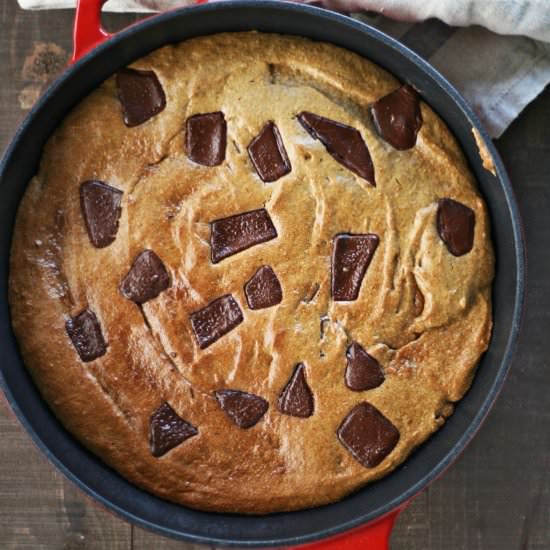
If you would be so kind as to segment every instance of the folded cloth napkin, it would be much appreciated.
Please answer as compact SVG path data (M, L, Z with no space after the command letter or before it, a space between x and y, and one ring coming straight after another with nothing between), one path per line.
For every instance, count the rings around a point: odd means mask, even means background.
M351 13L357 18L396 38L426 59L457 87L477 113L492 137L499 137L529 102L533 100L550 81L550 0L411 0L295 0L320 4L328 8ZM194 0L109 0L104 7L105 11L152 12L194 3ZM76 0L18 0L22 8L29 9L73 8Z

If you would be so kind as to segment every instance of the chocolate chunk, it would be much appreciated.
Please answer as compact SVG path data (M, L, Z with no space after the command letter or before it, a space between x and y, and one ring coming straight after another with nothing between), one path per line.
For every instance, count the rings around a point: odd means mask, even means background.
M273 122L268 122L251 142L248 147L248 154L260 178L265 182L272 182L291 172L291 165L289 160L281 137L277 127Z
M422 125L422 119L419 102L418 93L409 85L405 85L381 98L372 105L370 112L377 132L382 138L396 149L403 150L412 148L416 143L417 134Z
M306 381L305 372L305 364L299 363L296 367L293 374L287 383L280 395L278 401L278 408L280 412L287 415L305 418L311 416L314 411L314 400L312 392Z
M337 435L340 441L358 462L368 469L376 466L392 451L399 441L400 435L398 429L376 408L367 402L362 402L354 407L345 418L337 430Z
M268 213L264 208L252 211L238 214L211 222L211 236L210 241L212 262L217 263L225 258L256 245L273 239L277 237L277 232Z
M340 163L359 176L375 186L374 167L367 147L359 131L347 125L307 112L302 112L297 117L299 121L312 137L321 141L331 156Z
M114 241L118 230L119 220L121 213L121 209L122 191L108 185L100 181L86 181L81 184L80 189L80 198L81 208L85 223L91 243L97 248L101 248L106 247Z
M384 374L377 360L365 351L361 345L354 341L348 348L346 353L347 365L345 373L345 383L348 388L354 391L363 391L375 388L379 386L384 382L385 378Z
M191 314L190 318L193 330L200 348L204 349L232 330L243 321L243 316L239 305L231 295L224 295L210 303L202 309Z
M357 299L365 273L379 244L379 237L374 234L341 234L334 237L332 261L332 296L335 301L352 301Z
M282 299L282 289L279 281L273 269L266 265L259 268L250 280L246 283L244 288L247 301L251 310L260 309L270 307L280 303Z
M187 154L190 160L198 164L210 167L220 165L225 160L226 144L226 121L222 112L213 112L215 113L199 114L195 115L187 119L186 126L186 140Z
M89 362L104 355L107 350L107 345L104 339L99 322L94 312L86 308L76 316L66 321L66 330L75 348L83 362Z
M198 434L198 429L194 426L180 417L169 404L165 402L153 413L150 419L150 444L151 454L155 457L159 457L163 455L186 440Z
M156 75L153 71L145 70L137 70L127 68L118 72L116 76L116 83L118 96L122 107L123 117L126 126L133 127L142 124L152 117L164 110L166 103L165 93Z
M470 252L473 246L475 221L475 214L473 210L466 206L458 202L448 198L444 198L439 201L437 215L437 229L441 238L446 245L450 253L456 256L460 256Z
M267 401L261 397L257 395L237 390L227 389L215 391L215 395L221 408L238 427L245 429L253 427L263 417L269 406Z
M121 282L120 289L123 295L130 300L138 304L144 303L154 298L170 286L170 278L163 263L159 257L151 250L145 249L136 258L130 270L126 276Z

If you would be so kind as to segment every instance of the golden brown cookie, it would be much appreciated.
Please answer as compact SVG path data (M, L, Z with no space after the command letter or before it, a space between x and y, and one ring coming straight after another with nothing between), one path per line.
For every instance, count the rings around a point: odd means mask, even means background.
M391 471L444 422L467 389L490 336L493 259L486 208L462 154L449 130L410 86L402 87L391 75L361 57L331 45L294 37L240 32L199 38L157 50L108 80L76 106L46 144L39 171L29 185L18 214L12 250L10 292L13 324L26 363L43 395L64 425L95 453L132 482L164 498L200 509L249 513L291 510L332 502Z

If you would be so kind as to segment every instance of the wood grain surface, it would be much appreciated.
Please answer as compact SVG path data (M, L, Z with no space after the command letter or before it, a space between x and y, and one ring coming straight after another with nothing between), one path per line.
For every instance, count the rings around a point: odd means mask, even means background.
M525 320L519 346L508 381L495 407L474 441L449 471L416 499L400 517L392 538L392 550L550 550L550 89L546 89L520 116L497 143L512 180L523 215L528 246L528 277ZM198 550L206 547L173 541L147 532L122 521L92 502L56 471L38 451L4 404L0 402L0 549L65 549ZM72 11L24 12L17 7L15 0L2 0L0 8L0 148L4 149L24 115L52 78L61 71L70 54ZM107 27L112 30L137 20L133 15L109 15L105 20Z

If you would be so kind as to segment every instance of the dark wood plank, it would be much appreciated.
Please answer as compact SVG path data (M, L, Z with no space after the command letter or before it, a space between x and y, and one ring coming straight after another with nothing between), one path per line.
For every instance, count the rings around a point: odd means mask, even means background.
M216 550L212 547L197 544L185 543L179 541L161 537L160 536L140 528L134 527L133 538L133 550L149 550L153 549L168 550Z
M472 444L448 472L415 500L399 519L392 540L393 550L547 550L550 546L550 400L547 395L550 384L550 256L550 90L546 90L519 118L497 144L508 167L524 216L526 237L530 250L526 316L519 348L508 382L495 408ZM199 546L172 541L131 526L92 503L58 473L40 454L4 406L0 407L0 547L41 549L111 548L199 550ZM72 11L23 12L11 1L0 4L0 149L4 148L31 104L61 69L70 52ZM138 18L132 14L105 17L108 29L116 29Z

